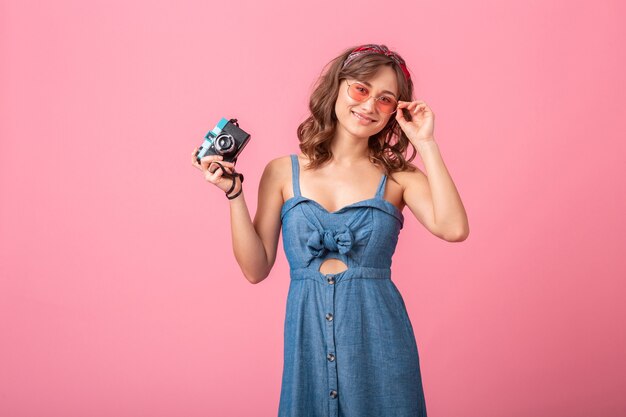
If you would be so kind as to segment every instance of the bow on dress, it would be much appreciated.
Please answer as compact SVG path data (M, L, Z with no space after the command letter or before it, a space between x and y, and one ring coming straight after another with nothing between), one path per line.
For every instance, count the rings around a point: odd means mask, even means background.
M344 225L335 230L325 229L314 229L311 234L307 242L307 247L310 255L307 264L308 264L316 257L320 257L324 255L326 251L337 252L344 254L350 251L354 242L354 235L351 229L348 226Z

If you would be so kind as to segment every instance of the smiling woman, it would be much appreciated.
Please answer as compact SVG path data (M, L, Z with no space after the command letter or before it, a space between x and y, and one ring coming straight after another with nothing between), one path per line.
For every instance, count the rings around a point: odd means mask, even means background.
M286 309L284 347L285 356L278 416L426 416L426 411L416 341L402 297L390 278L391 260L404 219L400 209L384 198L388 172L407 169L408 164L402 155L408 143L407 137L398 142L399 124L392 116L397 112L398 98L411 99L412 85L397 61L380 52L360 53L352 48L335 59L313 93L310 102L311 116L297 129L303 156L290 155L291 175L286 187L294 193L284 201L281 211L284 248L290 264L291 280ZM326 206L341 207L331 211ZM313 194L323 196L318 199L312 198Z
M260 180L257 212L252 223L243 193L230 201L232 239L235 256L246 278L254 285L266 279L275 262L279 236L282 229L284 251L290 267L290 280L284 325L284 358L278 416L283 417L326 416L393 417L426 417L426 408L416 339L403 298L391 278L391 263L404 222L403 207L408 205L419 221L433 234L450 241L463 240L468 234L467 218L458 194L441 158L433 136L434 114L423 101L412 101L413 85L403 58L383 45L364 45L348 49L330 62L311 95L309 106L311 114L297 129L301 153L275 158L268 163ZM222 168L208 173L208 166L215 160L206 156L196 167L204 171L207 180L221 187ZM428 172L428 177L411 163L417 149ZM415 148L411 159L405 156L409 147ZM235 169L233 165L223 164L228 173Z
M413 171L417 168L405 160L404 154L410 145L410 141L402 131L396 119L391 117L396 111L399 100L410 101L413 94L413 84L403 59L382 46L377 46L382 52L364 49L356 52L351 56L353 49L346 50L343 54L331 61L325 74L321 76L311 97L309 107L312 114L298 127L298 137L301 143L299 148L307 155L313 155L309 168L314 169L323 165L331 159L330 146L336 130L346 125L336 122L345 115L344 111L350 106L350 115L360 120L369 119L372 123L362 123L370 129L357 133L368 141L368 157L374 163L384 168L386 173L406 170Z

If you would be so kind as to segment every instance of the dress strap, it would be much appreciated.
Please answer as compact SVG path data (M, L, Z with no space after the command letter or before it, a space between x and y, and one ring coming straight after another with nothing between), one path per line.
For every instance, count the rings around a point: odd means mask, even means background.
M384 195L385 188L387 177L386 173L385 175L384 173L383 175L378 186L376 193L375 198L379 199L383 199Z
M294 197L299 197L301 194L300 190L299 177L299 165L298 158L296 154L291 154L292 168L292 178Z

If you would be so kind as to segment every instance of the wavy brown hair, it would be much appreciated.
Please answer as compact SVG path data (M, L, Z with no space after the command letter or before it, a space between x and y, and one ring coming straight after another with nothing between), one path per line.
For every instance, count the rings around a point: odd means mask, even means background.
M340 84L343 79L352 78L366 81L374 77L381 66L389 66L395 71L399 88L399 101L412 101L413 93L413 84L411 80L406 80L403 71L393 59L385 55L376 53L368 54L356 58L343 69L342 65L345 60L356 47L351 47L329 62L324 68L315 86L310 98L309 107L311 114L298 128L297 132L300 150L308 157L310 161L306 168L314 169L325 164L332 159L330 145L336 131L337 117L334 110ZM393 115L384 128L378 133L368 138L369 158L371 162L384 168L386 174L392 178L391 173L404 170L413 171L417 168L410 162L416 157L416 150L413 146L400 127ZM412 156L408 159L404 156L410 144L413 151ZM405 118L410 121L410 115L405 111Z

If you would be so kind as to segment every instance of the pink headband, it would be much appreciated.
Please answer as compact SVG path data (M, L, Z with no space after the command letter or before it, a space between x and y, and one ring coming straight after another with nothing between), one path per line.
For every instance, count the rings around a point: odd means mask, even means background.
M346 59L343 64L342 68L346 66L356 58L365 55L376 53L382 54L387 56L391 58L402 70L408 82L410 75L406 66L405 62L398 54L394 52L389 50L385 45L367 44L368 45L363 45L354 49Z

